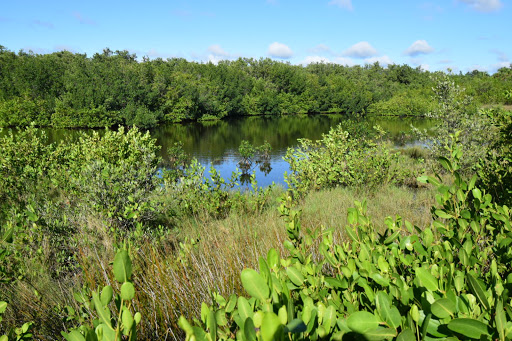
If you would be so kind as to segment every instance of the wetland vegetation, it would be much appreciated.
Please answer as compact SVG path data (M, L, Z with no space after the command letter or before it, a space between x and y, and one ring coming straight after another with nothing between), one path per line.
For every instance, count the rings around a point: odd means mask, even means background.
M314 340L412 340L451 339L512 340L512 229L511 222L512 176L511 155L512 115L505 107L511 103L512 68L503 68L493 75L475 71L464 75L432 73L404 65L353 67L317 63L304 67L267 60L245 60L203 65L179 59L138 61L126 51L105 51L92 57L66 52L42 55L0 49L0 125L19 128L2 131L0 138L0 336L0 340L157 340L173 339ZM265 186L252 172L267 161L274 166L281 157L287 168L281 185ZM412 122L416 129L395 128L403 122L375 117L385 114L426 116ZM205 163L226 157L241 170L223 173ZM336 112L342 115L250 118L232 120L239 116L323 113ZM39 127L106 127L111 129L64 133ZM238 187L244 174L250 191ZM164 125L187 120L195 121L188 124Z

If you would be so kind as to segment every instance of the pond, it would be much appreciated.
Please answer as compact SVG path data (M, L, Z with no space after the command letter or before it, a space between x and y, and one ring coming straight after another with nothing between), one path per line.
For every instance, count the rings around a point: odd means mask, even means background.
M277 117L273 116L261 116L209 122L200 122L165 125L152 130L151 134L157 139L157 143L162 146L161 155L164 160L169 158L167 152L176 142L181 141L187 154L195 158L209 170L210 164L214 166L226 180L237 167L239 159L238 148L243 140L248 140L253 146L259 146L266 141L270 143L272 150L270 154L270 169L261 169L256 164L250 172L255 172L259 186L267 186L273 183L284 185L284 172L289 171L288 164L282 159L288 148L297 145L297 138L307 138L313 140L318 140L333 127L339 124L350 125L360 125L362 129L369 129L375 125L379 125L387 132L390 139L397 145L414 144L415 142L408 134L411 130L411 124L420 129L430 128L432 121L427 119L410 117L405 118L389 117L355 118L340 114L325 114L321 115L295 115ZM247 183L242 186L251 186Z
M211 164L218 170L223 178L228 179L236 168L240 159L238 148L243 140L248 140L253 146L259 146L266 141L272 146L268 168L261 170L257 164L249 173L255 172L258 185L264 187L274 183L286 186L284 179L284 172L289 171L288 164L282 159L288 148L298 145L297 139L304 138L315 140L321 139L323 134L329 132L330 128L341 124L345 127L362 131L367 131L377 124L388 133L388 137L397 145L415 144L417 142L409 135L412 125L420 129L431 128L433 120L413 117L353 117L341 114L319 114L312 115L264 116L257 116L218 121L194 122L163 125L150 130L151 135L157 140L157 144L161 146L160 155L164 161L169 160L168 150L177 142L182 141L185 152L190 156L197 159L208 171ZM92 130L76 129L56 129L44 128L50 142L59 141L65 138L76 139L83 131L92 133ZM8 133L4 128L0 135ZM251 186L248 182L241 186Z

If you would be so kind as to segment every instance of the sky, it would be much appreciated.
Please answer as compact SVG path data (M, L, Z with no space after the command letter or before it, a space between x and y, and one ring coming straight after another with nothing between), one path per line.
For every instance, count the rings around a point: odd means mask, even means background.
M184 58L191 61L206 62L240 58L268 58L303 65L313 62L330 62L344 65L371 64L377 61L384 66L391 64L406 64L432 71L450 69L454 72L467 72L475 69L492 73L501 67L508 67L512 62L512 37L511 33L512 9L511 0L436 0L429 1L401 0L397 1L331 0L158 0L134 1L102 0L74 1L4 0L0 8L0 44L11 51L30 50L37 54L66 50L91 56L107 47L113 50L127 50L141 58Z

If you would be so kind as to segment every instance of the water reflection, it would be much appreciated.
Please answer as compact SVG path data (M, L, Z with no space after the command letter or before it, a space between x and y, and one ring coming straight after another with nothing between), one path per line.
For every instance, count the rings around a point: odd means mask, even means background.
M241 185L250 187L250 175L254 170L259 186L267 186L273 182L285 185L283 175L285 171L289 171L288 164L282 160L287 148L296 146L298 138L306 138L314 140L321 139L323 134L327 133L331 127L341 124L353 134L366 134L374 125L379 125L389 134L389 138L397 145L415 143L411 133L411 124L420 129L429 128L432 124L430 120L419 118L400 118L388 117L366 118L357 118L339 114L331 115L316 115L312 116L302 115L294 116L270 117L262 116L210 122L198 122L161 126L151 131L152 136L156 138L158 144L162 146L161 155L164 160L168 159L167 151L178 141L182 141L184 150L190 155L196 158L204 165L213 164L223 177L228 178L235 169L240 168L238 163L240 159L237 150L243 139L258 147L266 141L270 143L272 149L265 164L260 164L250 168L241 179Z
M411 124L420 129L426 129L433 125L431 120L420 118L377 117L371 118L360 118L339 114L328 115L261 116L219 121L172 124L158 127L150 131L152 136L157 139L157 144L161 146L160 153L165 165L171 163L172 151L175 143L181 141L185 152L208 168L212 164L224 178L230 178L232 172L237 169L240 158L238 154L238 148L243 140L247 140L254 146L260 146L266 141L270 143L272 149L265 161L256 164L248 170L241 181L244 186L250 186L250 174L255 173L259 186L267 186L273 182L285 185L283 175L285 171L289 171L288 165L282 158L286 152L287 148L296 146L298 138L307 138L313 140L321 139L323 134L328 132L331 127L341 124L352 134L366 134L375 124L380 126L388 133L388 137L397 145L413 144L415 141L411 134ZM65 139L76 140L84 131L90 135L95 130L85 129L44 129L48 138L48 142L60 141ZM4 129L0 135L6 134L8 130ZM97 130L100 135L105 132L102 130Z

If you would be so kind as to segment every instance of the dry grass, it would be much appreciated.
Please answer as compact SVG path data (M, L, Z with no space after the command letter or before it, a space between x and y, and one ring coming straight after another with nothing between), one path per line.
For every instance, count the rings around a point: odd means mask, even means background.
M244 294L239 279L241 270L248 267L257 268L259 256L266 254L270 248L278 248L283 256L286 252L282 246L286 233L283 220L277 211L277 204L258 214L233 214L222 220L184 219L174 231L160 240L151 239L133 246L134 278L137 293L134 304L143 317L139 332L140 339L174 340L184 338L177 324L178 318L183 315L190 319L200 315L201 302L212 303L212 292L218 292L226 298L232 294ZM47 301L43 304L34 299L33 289L22 283L10 289L17 322L24 320L34 320L40 329L38 336L42 339L59 338L58 331L63 329L63 323L59 321L59 313L48 313L54 305L78 307L71 294L84 286L93 289L107 285L117 288L109 265L113 257L113 241L104 233L98 233L96 242L83 242L78 257L83 269L79 276L65 282L52 283L50 278L42 279L35 287ZM336 239L343 238L342 228L345 224L347 209L353 206L354 201L367 198L369 214L377 227L382 226L386 216L398 214L420 227L430 224L429 208L433 203L433 193L429 188L413 189L388 186L372 193L367 193L345 188L315 192L310 194L298 208L302 210L302 227L332 227L336 229ZM200 240L194 246L190 243L180 246L186 240ZM190 247L190 252L179 252Z

